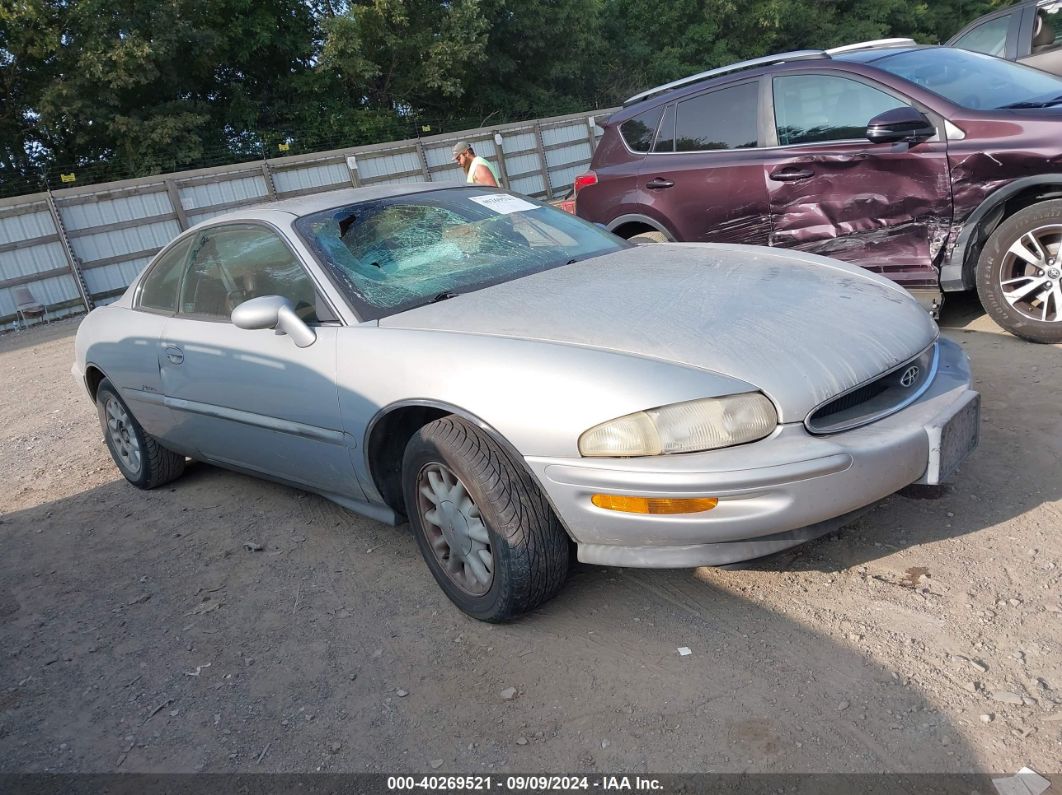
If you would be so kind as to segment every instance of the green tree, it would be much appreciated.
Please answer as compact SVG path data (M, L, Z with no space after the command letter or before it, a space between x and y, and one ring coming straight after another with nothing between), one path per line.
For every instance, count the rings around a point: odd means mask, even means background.
M348 11L324 21L325 37L320 66L344 87L346 99L353 107L386 108L403 114L416 111L437 112L460 100L465 91L464 75L484 57L488 23L480 14L480 0L367 0L352 3Z

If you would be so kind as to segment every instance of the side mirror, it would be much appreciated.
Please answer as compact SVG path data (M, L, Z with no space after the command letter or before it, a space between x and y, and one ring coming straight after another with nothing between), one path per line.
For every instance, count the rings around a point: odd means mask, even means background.
M936 134L936 128L924 114L914 108L906 106L887 111L873 118L868 124L866 136L872 143L891 143L906 142L912 144L931 138Z
M233 310L231 317L233 324L239 328L251 330L262 329L275 329L278 334L288 334L299 348L306 348L316 341L316 333L295 314L293 301L280 296L273 295L255 298L242 303Z

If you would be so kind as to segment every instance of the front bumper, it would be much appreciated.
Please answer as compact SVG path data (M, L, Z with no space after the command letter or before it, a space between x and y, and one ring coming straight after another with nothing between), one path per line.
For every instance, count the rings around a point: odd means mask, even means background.
M801 423L782 425L769 438L747 445L704 453L627 459L559 459L528 457L526 461L577 544L579 560L589 563L646 568L677 568L730 563L771 554L836 529L879 500L914 482L936 482L942 446L942 428L960 414L976 427L979 395L972 390L967 356L957 344L941 338L939 370L930 388L915 402L898 413L859 428L827 436L810 435ZM599 509L590 502L594 493L658 497L719 497L718 507L702 514L652 516ZM968 443L957 456L963 457L972 447Z

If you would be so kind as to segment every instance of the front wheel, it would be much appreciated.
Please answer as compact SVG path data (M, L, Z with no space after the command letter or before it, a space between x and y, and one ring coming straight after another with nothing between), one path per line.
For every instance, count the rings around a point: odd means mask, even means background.
M556 516L527 471L485 433L459 417L448 416L426 425L417 432L406 447L403 463L403 490L407 512L420 551L443 592L464 612L482 621L503 622L532 609L553 597L565 582L569 560L569 541Z
M1003 328L1016 336L1038 343L1062 343L1062 218L1062 199L1037 203L1019 211L1000 224L987 241L978 262L976 276L978 295L988 314Z

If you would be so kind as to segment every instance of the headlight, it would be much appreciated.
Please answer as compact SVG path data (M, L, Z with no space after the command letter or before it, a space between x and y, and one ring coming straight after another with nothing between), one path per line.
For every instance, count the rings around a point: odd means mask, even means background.
M579 439L579 449L582 456L628 457L702 451L726 447L758 440L770 434L778 424L778 417L773 405L763 394L747 393L732 396L695 400L634 413L598 425L584 432Z

